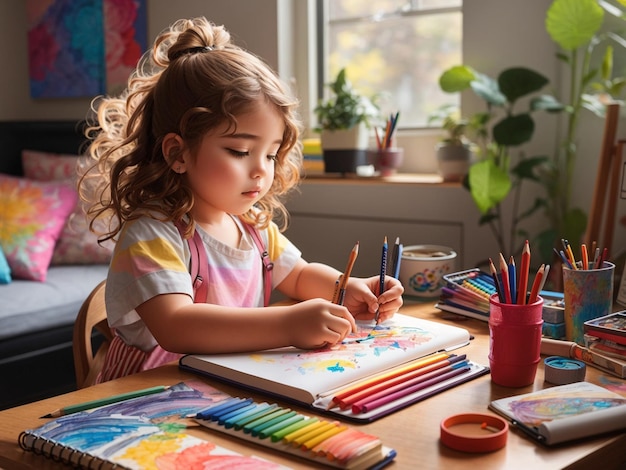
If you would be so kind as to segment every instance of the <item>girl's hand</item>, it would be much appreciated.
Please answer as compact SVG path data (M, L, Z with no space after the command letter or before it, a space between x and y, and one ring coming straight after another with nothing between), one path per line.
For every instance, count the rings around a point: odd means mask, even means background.
M403 287L399 280L389 276L385 276L385 289L382 295L377 298L375 294L378 292L379 284L379 275L364 279L356 278L350 278L347 286L344 304L356 319L361 320L370 320L374 318L378 309L379 315L378 322L380 323L392 317L400 308L403 304L402 295L404 291Z
M354 318L346 307L335 304L323 299L313 299L301 302L289 307L292 311L287 316L287 323L286 328L290 335L290 344L296 347L304 349L316 349L339 343L350 333L356 331L356 326Z

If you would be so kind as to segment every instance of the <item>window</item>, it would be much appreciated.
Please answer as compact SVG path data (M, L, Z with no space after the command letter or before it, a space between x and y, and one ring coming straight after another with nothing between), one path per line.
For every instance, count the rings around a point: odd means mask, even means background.
M326 0L323 4L323 14L318 15L324 43L320 46L319 63L319 80L322 85L331 81L341 68L345 67L350 81L362 93L368 96L379 95L379 104L384 116L400 110L401 118L398 125L403 128L419 128L428 126L428 117L443 104L459 104L460 96L441 93L438 83L439 76L447 68L462 63L462 0ZM318 92L321 97L325 91L321 85Z

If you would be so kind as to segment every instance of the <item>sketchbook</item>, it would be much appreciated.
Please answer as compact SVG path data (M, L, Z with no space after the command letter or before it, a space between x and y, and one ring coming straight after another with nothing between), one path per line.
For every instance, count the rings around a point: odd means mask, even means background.
M489 408L510 420L512 424L537 441L546 445L551 445L601 434L626 428L626 398L603 387L586 382L577 382L525 394L492 401Z
M245 420L244 415L253 400L234 397L196 380L173 385L163 392L144 396L101 407L66 415L48 422L42 426L22 432L18 442L23 449L79 468L118 469L132 469L161 468L186 470L190 468L250 468L266 470L283 469L287 467L257 456L240 454L201 437L199 431L192 435L187 428L198 424L242 438L254 436L258 444L315 462L338 468L353 469L380 468L395 458L395 451L383 445L379 438L345 426L335 429L334 439L330 438L326 428L334 424L296 413L266 403L255 404L256 418ZM287 418L299 422L299 428L315 430L324 425L326 434L311 432L303 445L297 448L291 444L298 437L288 431ZM274 417L272 435L258 436L262 429L267 433L271 429L262 425L270 415ZM236 418L232 426L224 422L227 417ZM233 402L239 403L241 407L234 412ZM253 429L243 429L243 421ZM217 414L227 408L227 413ZM280 432L280 439L274 436Z
M253 353L210 355L186 355L181 358L179 364L181 368L311 407L317 411L331 413L355 421L371 421L444 390L488 372L488 368L446 352L468 344L470 336L467 330L458 327L416 318L397 313L392 319L375 326L370 322L357 322L358 330L340 344L327 348L312 350L302 350L294 348L283 348ZM359 391L363 400L368 399L368 390L375 403L360 407L361 401L344 406L334 398L352 388ZM389 392L386 397L381 387Z

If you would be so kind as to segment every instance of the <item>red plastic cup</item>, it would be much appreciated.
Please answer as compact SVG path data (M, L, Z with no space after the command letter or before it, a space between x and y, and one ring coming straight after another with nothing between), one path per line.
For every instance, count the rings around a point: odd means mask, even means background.
M492 382L502 386L511 387L522 387L532 384L535 378L537 366L540 361L540 355L543 319L542 318L543 300L540 296L533 304L523 305L500 303L497 294L490 296L490 315L489 319L490 339L490 345L489 358Z

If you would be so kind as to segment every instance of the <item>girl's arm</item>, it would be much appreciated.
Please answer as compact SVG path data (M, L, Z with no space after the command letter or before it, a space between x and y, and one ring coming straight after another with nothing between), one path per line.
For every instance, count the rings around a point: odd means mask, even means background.
M200 303L194 304L188 295L181 294L163 294L155 297L138 306L136 310L162 348L172 352L205 354L253 351L288 346L310 349L322 347L342 341L349 332L356 330L354 319L347 308L321 299L315 299L288 306L274 306L258 308L225 307L217 305Z

